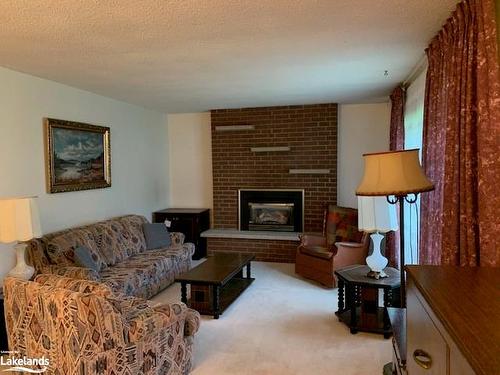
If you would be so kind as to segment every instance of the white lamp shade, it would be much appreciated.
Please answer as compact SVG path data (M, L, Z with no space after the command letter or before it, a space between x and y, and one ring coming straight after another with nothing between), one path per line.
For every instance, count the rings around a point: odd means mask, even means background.
M42 234L40 224L38 209L34 197L24 198L0 199L0 242L9 243L16 241L27 241L33 238L40 237Z
M397 230L398 226L396 210L396 206L388 203L386 197L358 196L358 226L359 230L367 232L381 232L383 233Z

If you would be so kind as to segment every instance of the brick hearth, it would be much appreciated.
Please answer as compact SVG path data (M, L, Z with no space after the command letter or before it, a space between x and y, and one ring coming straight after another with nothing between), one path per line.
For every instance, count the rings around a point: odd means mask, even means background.
M238 228L238 189L305 189L304 214L304 231L321 231L323 210L326 202L336 202L337 150L337 104L327 104L216 110L211 111L214 208L214 228ZM289 241L208 238L208 253L219 250L248 251L257 253L257 260L285 262L294 262L297 242ZM219 131L222 126L248 125L245 130ZM257 147L281 147L277 151L257 152L250 150ZM306 170L296 174L290 173L290 170ZM315 174L310 170L329 170L319 171Z
M256 260L263 261L289 263L295 261L295 253L297 249L298 241L292 241L265 240L247 239L213 238L208 238L207 241L209 255L213 255L214 251L253 253L256 255Z

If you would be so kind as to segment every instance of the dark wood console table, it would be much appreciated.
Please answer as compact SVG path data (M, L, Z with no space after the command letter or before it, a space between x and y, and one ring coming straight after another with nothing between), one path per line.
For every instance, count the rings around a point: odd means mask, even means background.
M210 210L204 208L200 209L192 208L170 208L157 211L152 213L152 221L155 223L162 223L168 219L171 223L169 230L173 232L182 232L186 237L184 241L194 243L195 247L195 252L193 256L195 260L203 258L207 255L207 239L200 236L201 232L208 230L210 226Z
M352 334L361 331L379 333L383 334L385 338L390 338L392 331L386 308L399 305L399 296L400 280L399 271L393 268L388 267L384 269L389 277L377 280L366 276L370 270L368 266L362 265L354 265L337 270L335 273L338 279L338 310L336 314L341 321L348 325ZM378 295L379 289L383 289L383 306L379 306L379 299Z

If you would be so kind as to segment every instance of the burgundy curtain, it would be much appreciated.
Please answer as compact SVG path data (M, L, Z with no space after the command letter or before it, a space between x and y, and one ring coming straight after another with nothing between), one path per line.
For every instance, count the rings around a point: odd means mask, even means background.
M395 88L390 96L392 106L391 107L390 139L390 150L400 150L404 149L404 117L405 95L405 90L400 86ZM389 261L389 265L394 266L399 268L399 239L399 230L395 232L389 232L386 236L386 246L385 255Z
M391 107L390 139L390 149L391 151L404 149L404 115L405 97L406 93L402 86L397 86L393 91L390 96L392 106Z
M426 52L429 63L426 81L423 146L423 163L426 174L435 184L435 191L421 195L421 229L420 262L424 264L444 264L468 266L482 265L487 266L500 266L500 157L500 84L496 34L495 8L493 0L467 0L460 3L452 16L431 43Z

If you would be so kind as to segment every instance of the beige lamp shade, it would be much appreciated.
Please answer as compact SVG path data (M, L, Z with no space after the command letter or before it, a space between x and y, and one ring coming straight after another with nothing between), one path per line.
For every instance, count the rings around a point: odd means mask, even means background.
M404 195L414 193L418 193L433 190L435 185L426 177L420 165L419 160L418 149L368 154L363 155L365 163L364 175L361 182L356 191L356 195L361 196L373 196Z
M34 197L25 198L0 199L0 242L9 243L16 241L27 241L33 238L42 236L37 205Z
M385 233L390 231L394 231L398 229L396 206L388 203L386 197L378 196L358 196L358 230L370 233L377 232Z

